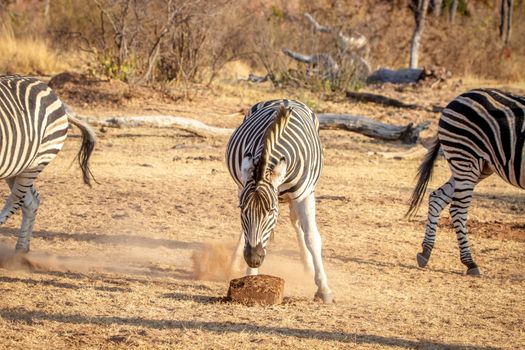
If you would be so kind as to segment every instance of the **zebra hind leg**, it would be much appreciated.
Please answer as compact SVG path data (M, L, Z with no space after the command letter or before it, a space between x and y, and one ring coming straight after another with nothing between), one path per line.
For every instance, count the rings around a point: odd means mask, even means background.
M22 208L22 221L20 233L16 245L16 250L22 252L28 252L30 247L30 242L38 208L40 203L39 195L33 185L31 187L24 198L24 202Z
M314 299L319 299L326 303L331 303L333 300L333 294L328 285L327 278L324 268L322 258L322 243L320 234L317 227L315 216L315 198L313 193L300 202L292 201L292 207L299 219L301 227L305 234L305 239L306 245L313 259L315 282L318 288L314 296Z
M13 192L13 187L15 183L15 178L7 178L6 181L11 191L6 201L0 214L0 225L6 222L8 218L12 215L22 206L23 198L18 197L16 193Z
M478 266L473 260L468 240L467 221L468 215L468 211L472 198L474 187L476 183L471 181L466 181L457 184L450 209L450 213L452 217L454 227L456 232L460 253L461 262L467 267L467 274L470 275L476 276L481 274Z
M453 177L450 180L431 193L429 197L429 206L426 227L425 236L422 245L422 252L417 254L417 260L418 266L424 268L428 263L433 248L435 243L437 227L440 215L444 208L451 202L454 191L455 183Z
M33 170L31 171L27 171L7 180L8 185L10 186L11 192L1 213L0 214L0 223L3 223L6 219L20 208L22 208L22 223L18 239L15 248L17 252L25 252L29 251L29 243L39 202L39 195L32 185L40 170Z

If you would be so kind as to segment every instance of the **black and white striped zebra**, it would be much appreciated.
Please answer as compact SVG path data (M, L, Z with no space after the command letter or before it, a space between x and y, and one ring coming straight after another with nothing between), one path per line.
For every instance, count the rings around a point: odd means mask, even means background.
M323 156L319 135L319 122L314 113L303 103L291 100L273 100L256 104L249 111L241 124L232 135L227 146L226 159L229 170L239 189L242 230L234 259L235 263L243 250L245 260L248 266L247 274L256 274L266 255L268 241L276 224L280 200L289 201L291 221L298 238L303 262L308 269L314 268L315 282L318 288L315 297L329 304L332 300L332 293L328 285L321 254L322 244L315 217L315 202L314 189L322 171Z
M521 188L525 188L525 98L493 89L476 89L460 95L447 105L440 118L437 138L419 168L419 178L411 199L408 215L414 214L421 202L431 175L433 166L441 147L453 175L446 183L430 194L428 216L425 235L422 245L422 252L417 254L417 260L420 267L426 267L435 242L437 221L442 210L451 202L450 212L459 244L461 262L467 266L467 274L479 275L480 271L471 254L467 233L467 216L475 185L480 181L495 173L507 182Z
M0 179L5 179L10 189L10 193L0 214L0 226L21 207L22 211L22 221L21 228L15 250L25 252L29 250L32 231L40 201L39 195L34 186L34 181L47 164L54 159L61 148L66 138L69 123L78 127L82 133L82 143L78 156L78 161L83 174L83 179L86 184L90 184L89 160L95 144L95 134L88 125L73 117L66 111L66 107L52 90L44 83L33 78L16 76L0 76Z

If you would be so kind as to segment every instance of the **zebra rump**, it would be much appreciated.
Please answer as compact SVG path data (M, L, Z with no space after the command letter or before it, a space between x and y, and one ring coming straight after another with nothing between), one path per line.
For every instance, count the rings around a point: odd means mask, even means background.
M93 178L89 165L89 161L95 145L96 138L94 133L88 124L76 118L70 108L62 102L48 85L34 78L15 76L0 76L0 179L4 179L9 187L10 192L0 213L0 226L21 207L22 211L22 221L19 235L16 245L16 250L23 252L29 251L32 232L40 202L40 196L34 185L39 174L57 155L62 148L66 138L69 125L76 125L80 130L82 135L81 146L76 157L82 173L84 183L90 185Z
M508 94L496 89L475 89L456 97L443 111L439 123L438 135L429 150L419 168L417 174L418 180L411 197L410 204L406 216L411 217L416 213L421 203L432 175L433 166L442 145L457 149L487 161L489 167L506 181L513 185L523 188L525 187L525 168L524 155L525 131L524 112L525 98L519 96ZM455 153L454 157L460 157L459 153Z

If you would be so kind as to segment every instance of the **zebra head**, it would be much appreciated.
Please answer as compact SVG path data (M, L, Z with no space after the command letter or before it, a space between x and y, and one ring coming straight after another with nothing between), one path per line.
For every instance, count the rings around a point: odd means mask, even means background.
M286 173L287 163L283 157L271 169L267 169L266 162L259 162L263 164L256 164L250 153L243 160L241 166L241 179L243 183L243 188L240 193L241 224L245 240L244 253L244 258L247 264L252 268L260 267L266 255L267 244L275 226L278 215L278 186L282 183ZM265 168L259 172L261 176L254 176L256 166Z

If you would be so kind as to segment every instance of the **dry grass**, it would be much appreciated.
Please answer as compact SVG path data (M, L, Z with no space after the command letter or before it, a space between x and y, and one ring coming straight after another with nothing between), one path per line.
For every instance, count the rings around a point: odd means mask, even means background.
M82 185L79 170L69 166L79 146L79 138L69 138L59 157L45 169L37 184L42 198L28 266L12 269L0 268L0 348L102 348L106 349L155 348L230 349L234 348L299 349L361 348L366 349L469 349L524 348L525 262L523 258L525 242L513 239L513 234L524 234L525 199L523 193L491 177L478 186L470 218L473 225L471 236L474 253L484 275L480 278L464 277L454 233L444 218L430 265L425 271L416 267L415 256L422 240L425 209L409 222L404 217L419 160L383 159L377 152L402 152L407 146L394 143L385 143L343 131L323 131L321 136L325 149L325 168L317 190L318 222L323 238L325 265L337 304L324 305L311 301L316 288L312 277L303 271L286 204L282 206L275 237L261 272L285 278L285 304L275 307L249 307L221 302L228 289L227 279L197 280L194 272L208 272L216 257L227 258L220 241L227 245L236 239L240 228L235 186L222 160L226 138L204 139L176 129L109 129L101 133L91 166L100 184L90 189ZM162 107L219 126L231 126L243 119L237 110L252 98L278 95L277 91L256 92L248 90L224 97L213 95ZM326 108L339 108L403 123L425 119L436 120L437 114L414 114L395 109L376 109L366 105L325 101ZM405 100L443 105L456 91L408 91L403 92ZM17 215L0 228L0 243L13 248L20 219ZM449 175L446 164L439 160L431 189L441 184ZM149 100L141 107L135 102L135 113L148 113L150 107L162 108Z
M56 73L66 68L62 61L60 60L58 55L43 38L29 37L16 37L11 30L5 27L0 27L0 61L0 73L5 74L27 74L40 75Z

